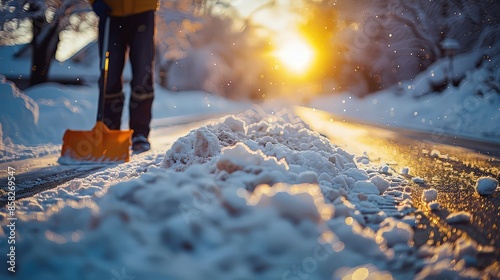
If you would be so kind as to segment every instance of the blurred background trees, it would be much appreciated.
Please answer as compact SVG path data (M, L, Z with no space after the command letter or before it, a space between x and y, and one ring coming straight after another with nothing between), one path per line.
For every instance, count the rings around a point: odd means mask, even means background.
M60 33L64 30L71 30L75 32L79 32L84 28L94 27L94 23L89 18L90 6L85 0L3 0L0 3L0 45L8 45L21 44L29 42L31 48L27 47L22 49L16 55L20 56L27 51L31 51L31 66L30 85L34 85L48 81L48 74L51 62L55 56L60 40Z
M263 90L261 87L267 75L265 67L266 61L264 57L267 51L265 31L260 27L249 20L240 16L230 1L213 1L209 0L197 1L182 0L180 1L162 1L157 20L157 65L160 84L168 89L176 91L189 90L201 90L234 98L244 98L261 99Z
M445 39L453 39L459 48L454 51L453 56L473 52L479 53L481 57L489 57L495 47L498 51L500 31L499 23L500 19L500 5L497 1L479 0L474 2L463 0L442 0L438 1L420 0L411 1L395 0L381 0L379 1L364 1L366 4L356 4L357 9L353 10L354 15L347 15L339 12L343 27L340 35L334 43L333 49L339 50L335 64L341 65L338 75L334 79L340 89L348 90L356 95L361 96L396 85L402 81L411 79L437 61L450 55L442 44ZM341 11L346 7L352 6L351 1L337 0L331 8Z

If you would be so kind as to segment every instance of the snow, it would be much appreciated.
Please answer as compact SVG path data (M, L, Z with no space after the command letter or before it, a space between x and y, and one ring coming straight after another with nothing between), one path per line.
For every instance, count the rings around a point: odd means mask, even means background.
M58 187L17 202L17 260L20 265L15 279L125 279L133 277L140 279L332 279L403 279L486 278L490 271L478 272L467 266L477 262L477 256L482 247L467 240L435 247L414 247L416 221L411 193L406 176L391 173L390 165L372 163L365 155L354 155L330 142L289 110L268 110L242 102L236 102L202 92L170 92L158 87L153 108L153 137L162 138L150 152L132 156L131 162L103 168L85 177L74 179ZM20 91L0 76L2 98L0 120L0 162L58 154L63 132L68 128L89 130L95 122L96 86L65 86L50 83ZM498 100L492 95L472 98L464 92L479 88L484 72L465 73L467 80L457 88L452 87L439 96L424 96L418 103L410 96L395 96L382 92L363 100L354 100L349 94L313 100L330 111L340 109L347 116L354 116L383 125L399 125L438 132L454 133L490 141L498 135ZM203 120L216 114L227 115L215 122L203 122L180 135L169 128L174 123L189 120ZM436 189L423 190L422 200L433 210L439 209ZM471 213L457 212L447 217L447 223L470 222ZM492 189L488 180L480 180L475 188L480 193ZM6 209L0 209L0 225L8 225ZM464 116L462 112L471 112L457 125L445 119ZM442 103L457 104L452 111L437 110ZM0 270L0 279L13 279L5 270ZM446 157L436 150L430 152L433 157ZM7 251L7 243L0 241L0 251ZM425 183L424 179L414 176L412 182ZM406 167L400 173L407 176L410 169ZM2 240L8 236L1 226ZM1 254L0 261L7 261L7 255ZM128 117L125 111L124 128ZM96 74L87 69L88 75Z
M216 279L275 279L294 272L290 266L296 263L313 278L328 275L345 266L375 264L379 271L390 269L391 250L382 246L383 239L376 239L376 231L365 228L348 213L361 213L368 207L357 199L356 179L347 176L355 167L353 156L333 146L325 139L289 113L269 115L256 108L242 115L228 117L217 123L200 127L177 140L162 158L155 156L142 162L136 161L93 175L91 179L74 182L62 188L45 192L24 201L18 210L23 220L18 235L24 237L17 250L23 251L36 245L29 255L19 256L21 263L35 269L18 271L21 277L42 276L64 277L78 270L82 278L104 276L123 265L130 273L152 277L166 275L179 279L211 278ZM372 184L382 202L392 201L391 197L379 196L377 187ZM377 199L368 199L371 208L379 208ZM58 263L67 263L60 270L49 269ZM302 183L307 180L317 182L321 178L323 183ZM107 185L111 181L124 181L115 185ZM351 211L341 210L344 205L349 205ZM36 219L45 211L43 222ZM273 142L268 142L269 135L275 136ZM341 199L340 193L353 198ZM34 229L43 235L30 234ZM178 172L181 161L184 169ZM50 258L45 255L54 251ZM229 139L232 143L222 141Z
M403 244L409 246L413 246L413 239L414 233L412 228L407 224L403 222L395 220L394 218L386 218L381 225L381 229L377 233L377 237L386 240L388 246L392 248L399 244Z
M471 219L472 217L470 213L463 211L458 212L449 214L446 218L446 221L451 224L458 223L467 223L471 222Z
M380 192L376 185L370 182L362 181L357 181L354 187L354 191L359 192L357 193L372 194L380 194Z
M494 178L488 177L480 177L482 178L478 178L478 179L475 186L475 190L481 195L492 195L496 190L498 185L498 181Z
M258 106L240 114L227 116L215 122L203 124L165 146L166 152L159 150L136 156L131 162L114 166L19 202L16 212L20 220L18 228L17 261L30 269L19 269L15 277L44 279L55 278L100 279L126 273L131 276L152 279L296 279L307 277L314 279L360 277L364 275L383 275L388 279L406 279L427 273L445 273L450 268L439 263L445 257L452 259L469 254L467 245L451 252L426 248L427 257L417 257L413 242L414 233L410 191L398 176L376 171L380 166L367 165L357 166L353 155L334 145L289 111L267 112ZM398 212L386 211L388 205L398 206ZM1 222L7 223L7 213L1 212ZM1 243L0 249L5 249L6 243Z
M410 169L409 167L403 167L402 169L401 167L400 174L405 175L409 175Z
M455 57L453 61L454 79L462 82L457 86L449 85L441 92L434 92L434 85L442 85L446 80L446 72L449 67L447 58L439 60L412 80L402 82L397 88L389 88L361 98L347 92L325 95L313 99L308 105L312 107L334 113L341 119L354 120L382 126L417 130L431 133L431 138L435 141L448 137L456 137L469 138L492 143L500 143L500 95L490 85L495 84L494 80L499 72L494 61L483 59L483 53L478 51ZM480 67L475 68L478 63L482 63Z
M460 48L460 44L456 39L447 37L440 43L441 47L446 50L456 50Z
M425 183L425 179L424 179L420 177L413 177L412 180L413 182L419 184L423 184Z
M380 175L376 175L370 178L370 182L374 184L378 189L380 194L382 194L389 188L391 183Z
M434 149L430 152L429 156L435 158L439 158L441 155L440 151L435 149Z
M385 173L389 173L390 169L390 167L388 165L384 164L385 165L381 165L379 169L381 172Z
M430 201L432 202L428 202L429 209L432 211L436 211L440 209L440 205L439 202L435 201Z
M437 200L438 195L438 191L436 189L432 188L431 189L427 189L423 191L422 196L422 198L421 196L423 202L428 203Z

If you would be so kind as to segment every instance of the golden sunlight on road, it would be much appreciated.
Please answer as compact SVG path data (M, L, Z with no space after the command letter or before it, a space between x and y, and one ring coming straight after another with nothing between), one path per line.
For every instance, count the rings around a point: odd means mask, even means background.
M291 37L287 39L279 42L279 47L274 53L276 57L280 60L287 69L293 73L298 74L305 74L311 65L313 61L314 55L314 50L306 41L299 37Z

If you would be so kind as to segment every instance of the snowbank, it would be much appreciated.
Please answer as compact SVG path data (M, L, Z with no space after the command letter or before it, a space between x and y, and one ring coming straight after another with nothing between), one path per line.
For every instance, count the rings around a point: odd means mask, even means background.
M256 108L238 116L229 116L214 124L198 128L181 138L161 157L149 156L91 176L87 183L73 183L19 202L18 243L16 249L19 266L16 276L23 279L98 279L134 277L141 279L307 279L336 279L368 274L386 279L410 279L420 270L433 275L443 275L466 254L460 247L449 251L427 248L423 251L413 248L413 229L400 218L412 214L409 189L401 185L402 179L378 172L376 167L367 165L365 169L358 168L349 153L335 146L289 112L268 114ZM7 224L7 213L1 213L1 224ZM6 251L7 242L0 242L0 251ZM2 279L11 279L2 270ZM5 262L7 256L1 255L0 261Z
M461 81L466 75L469 70L474 68L480 63L483 58L485 51L477 51L475 52L465 53L457 56L450 60L448 57L440 59L432 64L425 70L420 73L414 78L410 80L401 82L398 87L399 94L410 95L414 97L420 97L433 92L437 89L445 86L449 79L457 83ZM453 70L453 74L449 72Z
M6 80L4 76L0 75L0 91L2 95L2 101L0 104L0 109L2 113L0 116L0 121L2 124L2 134L6 137L14 138L13 141L20 139L26 138L32 135L30 131L39 123L39 106L34 100L22 92L11 82ZM21 126L25 126L27 129L22 129Z
M74 129L86 129L91 128L94 121L89 115L96 110L92 102L92 94L83 87L75 87L71 88L51 83L33 87L24 92L20 91L13 83L6 81L4 77L0 75L0 91L3 99L0 105L0 130L1 128L0 162L9 160L36 157L59 152L61 140L65 130L69 128Z
M36 144L40 138L42 134L50 136L50 130L52 125L48 126L46 130L40 131L39 127L40 119L40 105L32 98L22 92L12 83L6 80L4 76L0 75L0 93L2 102L0 102L0 162L9 160L36 157L57 152L59 148L46 142L42 145ZM30 147L25 146L31 144Z
M345 118L358 120L383 126L392 126L424 131L432 133L435 140L450 136L459 136L481 140L489 142L500 143L500 94L494 89L498 87L498 76L500 72L495 61L491 62L483 61L482 67L464 71L478 58L472 55L461 60L457 60L456 63L463 62L462 68L456 67L464 77L460 84L456 87L452 85L440 92L432 92L432 82L442 82L442 68L432 69L423 73L414 80L401 85L406 89L398 95L395 89L389 89L377 92L364 98L358 98L349 93L320 97L312 101L310 106L334 113Z

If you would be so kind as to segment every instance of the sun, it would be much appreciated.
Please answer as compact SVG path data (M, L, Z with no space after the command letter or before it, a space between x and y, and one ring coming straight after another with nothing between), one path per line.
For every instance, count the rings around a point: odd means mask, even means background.
M280 46L275 52L276 57L282 62L285 67L291 71L296 74L302 74L306 72L311 65L314 57L314 51L312 47L303 40L299 38L293 38L280 43Z

